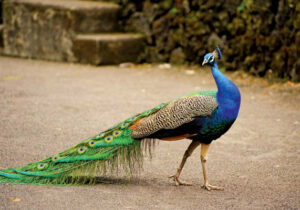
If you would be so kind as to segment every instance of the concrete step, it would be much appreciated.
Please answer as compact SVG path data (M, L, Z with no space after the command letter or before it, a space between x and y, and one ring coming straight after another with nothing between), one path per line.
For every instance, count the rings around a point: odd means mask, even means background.
M124 62L136 62L143 48L143 42L144 36L139 34L127 34L120 33L116 34L81 34L77 35L74 41L73 47L73 51L76 58L78 62L83 63L87 63L96 65L103 64L118 64Z
M116 4L107 2L72 0L4 0L4 10L14 7L14 11L19 12L21 11L22 18L29 18L39 22L57 21L57 17L58 19L63 13L66 17L60 21L66 22L64 24L65 26L70 27L77 33L89 33L112 32L118 31L118 17L120 6Z

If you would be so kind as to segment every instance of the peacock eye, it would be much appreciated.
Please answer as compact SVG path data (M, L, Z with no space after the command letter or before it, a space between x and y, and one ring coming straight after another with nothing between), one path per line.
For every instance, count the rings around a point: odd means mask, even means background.
M90 147L94 147L96 143L94 140L90 140L88 144L89 144Z
M214 60L214 56L212 56L209 58L209 62L212 62Z
M55 155L52 157L52 161L55 162L60 158L59 155Z
M108 143L110 143L113 139L113 137L111 136L109 136L105 138L105 142Z
M47 167L47 164L46 163L42 163L38 165L38 170L41 170Z
M113 136L116 137L121 136L119 135L123 132L118 130L113 132Z
M79 154L83 154L87 149L85 147L81 147L77 150Z
M125 128L128 124L129 123L123 123L121 126L121 128Z

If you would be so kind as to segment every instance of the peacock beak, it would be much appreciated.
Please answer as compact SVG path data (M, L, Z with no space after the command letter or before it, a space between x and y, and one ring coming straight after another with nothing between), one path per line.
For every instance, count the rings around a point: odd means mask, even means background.
M202 65L203 67L207 62L208 64L208 60L206 59L204 59Z

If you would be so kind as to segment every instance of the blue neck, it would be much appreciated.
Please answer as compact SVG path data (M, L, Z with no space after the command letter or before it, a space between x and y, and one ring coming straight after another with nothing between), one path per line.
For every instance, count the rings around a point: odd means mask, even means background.
M211 66L212 73L216 83L217 87L218 87L217 100L219 106L218 110L218 114L225 120L235 120L238 114L240 106L241 99L240 92L236 85L221 73L218 68L216 61L214 61L214 62Z

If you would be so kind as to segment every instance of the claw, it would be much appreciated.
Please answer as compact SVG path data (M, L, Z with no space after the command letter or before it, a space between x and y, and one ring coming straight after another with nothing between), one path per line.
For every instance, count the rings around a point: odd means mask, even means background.
M203 188L209 191L212 190L224 190L224 188L223 187L215 186L211 185L207 183L207 184L202 185L201 188Z
M192 184L191 183L183 182L178 179L178 176L174 175L173 176L169 176L169 178L172 178L175 183L176 186L182 185L187 186L192 186Z

